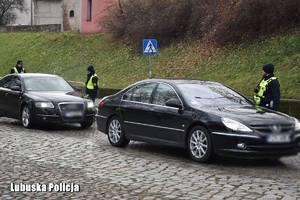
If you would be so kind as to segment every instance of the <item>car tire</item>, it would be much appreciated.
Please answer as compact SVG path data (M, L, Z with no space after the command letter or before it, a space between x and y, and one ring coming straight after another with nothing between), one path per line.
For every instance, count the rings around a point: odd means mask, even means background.
M111 145L117 147L123 147L127 146L130 141L131 140L126 139L125 134L122 123L118 117L112 117L109 121L107 131L108 139Z
M211 137L208 131L204 127L200 126L195 126L190 132L188 138L187 144L187 148L191 158L196 162L205 163L211 162L215 157L215 154L213 150L213 146Z
M26 105L25 105L22 110L21 116L21 120L23 127L28 128L32 128L34 125L32 121L32 119L31 112L28 106Z
M80 124L82 128L87 128L91 126L92 126L92 125L94 122L94 120L90 121L85 121L80 123Z

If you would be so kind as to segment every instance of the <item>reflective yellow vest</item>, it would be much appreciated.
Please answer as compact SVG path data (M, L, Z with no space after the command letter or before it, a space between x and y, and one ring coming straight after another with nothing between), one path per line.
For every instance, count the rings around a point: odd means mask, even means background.
M19 73L16 67L13 68L15 73L18 74ZM23 67L20 73L24 73L24 69L25 70Z
M257 105L259 105L261 101L262 98L266 98L264 96L264 94L266 90L267 86L271 81L276 79L276 77L272 77L266 80L263 79L260 83L259 86L259 90L256 94L255 96L254 94L254 100Z
M93 82L92 81L93 77L97 77L97 74L95 74L91 76L88 82L86 88L87 86L87 89L93 90L94 88Z

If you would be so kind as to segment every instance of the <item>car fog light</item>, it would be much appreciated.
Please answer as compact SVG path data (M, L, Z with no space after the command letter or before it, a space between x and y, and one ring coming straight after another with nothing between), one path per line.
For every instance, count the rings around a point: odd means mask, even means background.
M242 142L240 143L238 143L237 146L239 149L246 149L247 148L247 144Z

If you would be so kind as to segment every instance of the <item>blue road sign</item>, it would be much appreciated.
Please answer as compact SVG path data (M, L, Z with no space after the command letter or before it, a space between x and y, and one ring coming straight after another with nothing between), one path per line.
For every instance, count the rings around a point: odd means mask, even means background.
M156 54L158 53L157 40L155 39L144 39L143 42L143 54L146 55L151 55Z

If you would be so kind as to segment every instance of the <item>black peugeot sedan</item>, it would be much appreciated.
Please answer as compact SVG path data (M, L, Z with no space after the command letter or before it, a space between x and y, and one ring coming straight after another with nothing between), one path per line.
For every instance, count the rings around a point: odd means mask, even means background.
M256 106L251 100L232 89L218 82L178 79L147 79L131 85L117 93L103 98L98 104L98 111L96 115L97 129L108 136L111 146L124 147L132 140L179 147L187 149L192 159L198 162L211 162L216 155L249 158L279 159L284 156L297 155L300 150L300 124L296 119L283 113Z
M58 124L69 123L78 123L83 127L90 127L94 122L96 111L93 101L82 98L82 95L67 81L63 78L56 75L37 73L21 73L19 74L10 74L3 77L0 81L0 117L6 117L21 120L23 126L27 128L32 128L35 124L42 123L54 123Z

